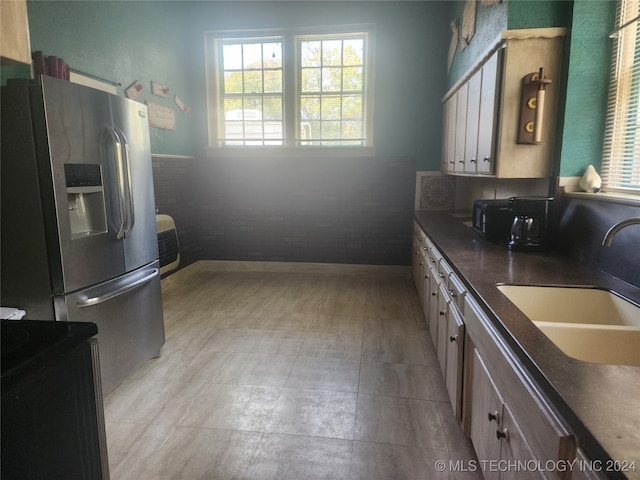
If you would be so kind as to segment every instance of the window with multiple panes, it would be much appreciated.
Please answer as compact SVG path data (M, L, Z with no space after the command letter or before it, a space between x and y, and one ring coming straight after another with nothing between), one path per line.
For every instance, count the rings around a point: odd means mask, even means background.
M308 37L299 37L296 43L299 68L297 69L298 81L298 110L300 117L297 141L299 145L341 145L349 145L364 146L366 142L365 119L365 89L366 85L365 64L366 37L362 34L350 36L328 37L324 36Z
M283 32L279 35L233 36L224 33L211 33L207 35L208 92L210 117L210 147L255 146L306 147L369 147L373 145L372 137L371 38L371 29L359 29L326 34Z
M222 40L218 42L218 102L219 116L222 120L221 124L220 139L226 145L282 145L284 140L283 77L282 38L259 38L257 39L244 39Z
M613 41L612 61L603 157L602 172L604 190L640 193L640 32L639 24L640 16L640 0L618 0L615 29L611 34Z

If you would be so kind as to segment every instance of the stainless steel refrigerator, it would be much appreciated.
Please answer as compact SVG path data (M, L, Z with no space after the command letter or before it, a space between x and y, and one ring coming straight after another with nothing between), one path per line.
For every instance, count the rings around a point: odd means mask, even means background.
M164 332L147 108L138 102L59 79L43 76L33 80L11 80L1 90L1 262L0 304L25 310L27 319L95 322L97 326L103 393L107 394L148 359L159 355L164 341Z

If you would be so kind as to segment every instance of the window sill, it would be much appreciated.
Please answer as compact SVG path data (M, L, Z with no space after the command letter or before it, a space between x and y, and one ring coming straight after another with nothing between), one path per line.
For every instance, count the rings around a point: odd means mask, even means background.
M631 194L607 192L590 193L586 192L567 192L565 196L570 197L613 203L636 206L640 206L640 196Z
M375 156L375 147L300 147L294 148L280 147L258 146L256 147L231 147L209 148L207 151L207 157L212 158L245 158L249 157L254 158L330 158L353 157L371 157Z

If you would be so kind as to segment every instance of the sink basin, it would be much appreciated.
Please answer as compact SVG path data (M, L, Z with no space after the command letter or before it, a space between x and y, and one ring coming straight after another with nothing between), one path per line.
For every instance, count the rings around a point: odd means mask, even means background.
M513 303L557 346L566 354L582 361L611 364L640 366L640 307L609 291L590 287L572 287L509 285L498 285L498 289Z
M498 289L522 311L531 321L572 323L606 325L633 326L640 328L640 307L607 290L589 287L566 287L515 285L499 285Z

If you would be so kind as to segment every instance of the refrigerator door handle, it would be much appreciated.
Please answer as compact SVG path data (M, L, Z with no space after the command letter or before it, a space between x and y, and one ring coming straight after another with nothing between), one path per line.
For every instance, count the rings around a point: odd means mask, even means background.
M126 201L125 195L124 174L123 170L122 145L120 138L117 133L113 128L108 126L106 127L106 131L111 138L114 147L115 155L115 162L117 181L118 196L119 202L120 219L118 231L116 235L116 239L122 239L125 234L125 210L124 206Z
M128 213L127 225L125 231L124 236L127 237L135 225L135 213L133 199L133 191L131 175L131 168L129 144L124 132L116 126L114 129L120 138L122 143L123 159L123 169L127 186L126 187L128 195L127 201Z
M151 281L154 277L158 276L160 272L158 268L153 268L150 273L140 278L134 280L127 284L117 288L104 294L84 299L77 302L76 306L80 308L88 307L100 304L132 290Z

